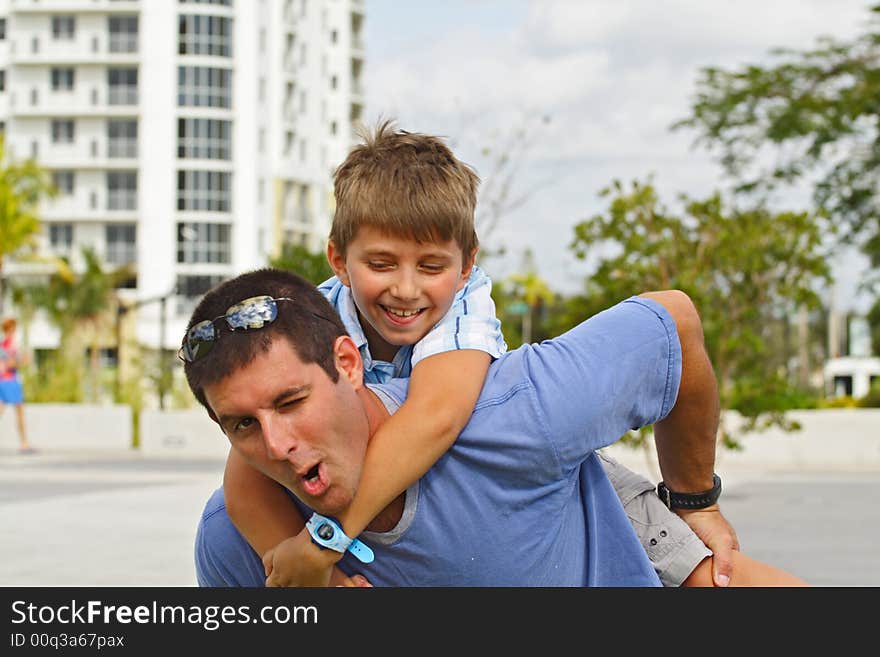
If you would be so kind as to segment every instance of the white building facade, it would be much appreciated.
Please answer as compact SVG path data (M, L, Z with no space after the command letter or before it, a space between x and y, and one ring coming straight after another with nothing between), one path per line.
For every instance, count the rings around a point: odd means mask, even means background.
M81 263L80 248L89 245L108 268L131 264L137 276L121 294L137 308L137 340L146 347L176 349L195 301L216 282L267 263L285 241L323 250L333 211L332 172L352 146L354 124L361 119L364 0L0 0L0 113L7 151L17 159L32 157L51 172L60 194L42 207L44 253L68 256L75 270ZM52 348L58 341L49 324L37 322L30 332L31 347ZM5 269L11 279L34 272L34 263L12 262Z

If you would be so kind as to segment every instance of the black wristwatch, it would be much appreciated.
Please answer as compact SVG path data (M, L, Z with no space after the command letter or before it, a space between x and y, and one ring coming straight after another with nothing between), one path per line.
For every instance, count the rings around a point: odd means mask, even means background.
M695 493L681 493L672 491L661 481L657 487L657 494L666 506L671 509L702 509L715 504L720 496L722 488L720 478L717 474L713 473L713 488L706 491Z

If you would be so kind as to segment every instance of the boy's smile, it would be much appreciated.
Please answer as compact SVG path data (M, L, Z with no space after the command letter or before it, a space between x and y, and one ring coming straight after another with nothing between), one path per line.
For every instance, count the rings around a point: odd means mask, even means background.
M373 357L391 362L399 347L416 343L438 323L451 307L456 294L466 283L473 264L473 256L465 263L462 252L456 240L441 242L418 242L412 239L393 236L370 226L362 226L349 245L344 258L332 242L328 248L328 258L341 282L350 287Z

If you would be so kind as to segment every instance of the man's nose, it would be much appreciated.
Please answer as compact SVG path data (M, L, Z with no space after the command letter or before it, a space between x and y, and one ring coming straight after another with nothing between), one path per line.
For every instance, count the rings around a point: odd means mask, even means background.
M261 420L264 441L268 457L274 460L287 460L289 453L295 450L296 446L296 440L288 424L276 418L266 418Z

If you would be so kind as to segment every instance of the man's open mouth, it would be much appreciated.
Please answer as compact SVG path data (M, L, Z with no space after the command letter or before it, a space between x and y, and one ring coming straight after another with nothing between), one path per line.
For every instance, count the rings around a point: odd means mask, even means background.
M308 470L301 478L305 492L310 495L319 495L326 489L327 485L326 477L323 473L323 469L320 463L316 463L313 467Z

